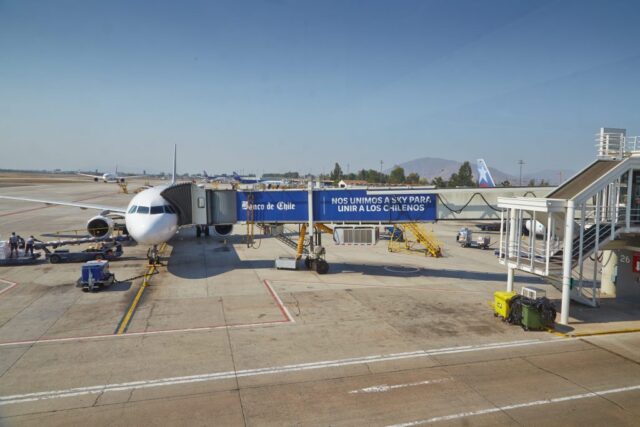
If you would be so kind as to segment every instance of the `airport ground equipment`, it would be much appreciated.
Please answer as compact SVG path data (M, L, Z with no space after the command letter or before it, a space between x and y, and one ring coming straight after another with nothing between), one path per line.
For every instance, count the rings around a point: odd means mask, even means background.
M115 275L109 271L109 261L103 260L89 261L82 265L81 276L78 281L84 292L95 291L104 286L109 286L115 282Z
M505 320L508 318L510 309L510 303L513 297L518 295L514 292L496 291L494 294L494 316L499 317Z
M375 245L379 239L379 230L377 226L336 226L333 230L333 240L338 245Z
M96 246L92 246L82 251L72 252L68 249L54 249L53 253L46 246L42 248L48 261L53 264L67 262L85 262L91 260L114 260L122 256L123 252L121 244L114 242L103 243Z
M483 249L488 249L490 245L490 237L484 236L479 236L474 239L472 230L466 227L460 229L456 237L456 241L463 247L469 247Z
M276 257L275 265L276 269L280 269L295 270L297 269L297 259L294 257L278 257L277 259Z
M13 266L28 265L37 263L41 255L40 253L34 253L33 257L32 255L27 256L21 255L17 257L0 258L0 266Z
M396 252L401 250L412 251L418 251L433 257L442 257L442 243L430 232L422 224L414 223L405 223L403 224L395 224L394 229L391 233L391 237L389 242L388 249L391 252Z

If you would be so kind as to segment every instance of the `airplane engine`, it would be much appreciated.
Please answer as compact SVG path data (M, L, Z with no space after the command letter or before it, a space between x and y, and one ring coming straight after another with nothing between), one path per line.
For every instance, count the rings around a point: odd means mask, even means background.
M94 182L98 182L99 180L99 178L95 177L93 178Z
M224 236L228 235L231 233L233 229L233 225L218 225L214 226L214 228L215 232L219 235Z
M125 182L125 178L119 178L119 180L122 184L123 183Z
M103 237L107 235L111 234L114 228L114 223L112 219L104 216L99 215L90 219L87 224L87 230L90 235L94 237Z

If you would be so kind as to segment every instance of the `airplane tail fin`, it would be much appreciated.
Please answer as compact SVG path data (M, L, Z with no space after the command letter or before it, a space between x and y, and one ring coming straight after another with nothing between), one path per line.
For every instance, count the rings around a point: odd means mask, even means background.
M496 186L491 174L484 160L485 159L477 159L478 183L479 187L483 187L485 188L492 187Z
M203 177L205 178L209 178L208 174L207 174L206 170L203 170Z
M174 144L174 148L173 165L172 178L172 182L170 183L175 184L176 182L176 166L177 148L177 144Z

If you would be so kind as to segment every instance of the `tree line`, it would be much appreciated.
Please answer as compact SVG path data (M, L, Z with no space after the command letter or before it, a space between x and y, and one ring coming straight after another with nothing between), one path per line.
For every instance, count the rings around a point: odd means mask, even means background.
M341 180L358 180L365 181L372 184L382 184L433 185L437 187L459 187L466 186L471 187L476 185L470 163L467 161L462 164L457 173L453 173L448 180L438 177L434 178L431 182L427 179L414 172L406 174L404 168L396 165L389 174L382 173L373 169L363 169L355 173L344 174L340 165L336 162L332 172L327 176L322 176L320 178L329 179L336 184Z
M365 181L370 184L380 184L431 185L441 188L472 187L477 186L473 173L471 165L469 161L465 161L460 167L458 172L451 174L448 180L438 176L430 181L416 173L412 173L406 174L404 168L396 165L388 175L373 169L363 169L355 173L344 173L340 164L336 162L333 170L328 174L320 174L319 179L332 181L336 185L342 180L354 180ZM285 173L267 173L263 174L263 179L295 179L303 177L297 172L287 172ZM549 182L542 179L538 184L535 179L530 179L527 186L549 186ZM510 181L506 180L496 184L502 187L509 187L513 185Z

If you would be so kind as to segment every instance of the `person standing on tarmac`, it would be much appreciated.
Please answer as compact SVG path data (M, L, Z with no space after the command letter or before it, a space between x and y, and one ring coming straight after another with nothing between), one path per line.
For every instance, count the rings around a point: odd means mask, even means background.
M33 235L31 235L27 240L26 238L25 252L25 256L26 256L30 253L31 256L34 256L34 242L35 240Z
M9 237L10 253L10 257L13 257L14 249L16 254L16 259L19 255L18 250L18 238L15 233L16 232L12 232L11 236Z

